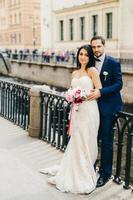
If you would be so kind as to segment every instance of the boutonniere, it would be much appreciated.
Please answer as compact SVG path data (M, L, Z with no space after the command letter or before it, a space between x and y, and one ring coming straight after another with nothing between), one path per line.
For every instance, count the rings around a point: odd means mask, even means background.
M108 72L106 71L103 72L104 77L104 81L106 81L108 74Z

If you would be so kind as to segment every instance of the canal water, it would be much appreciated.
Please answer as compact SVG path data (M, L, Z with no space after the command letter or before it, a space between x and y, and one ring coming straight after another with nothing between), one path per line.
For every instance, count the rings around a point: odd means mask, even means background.
M38 85L43 85L46 90L50 90L54 91L59 94L63 94L61 93L65 91L65 89L63 88L58 88L42 84L41 84L38 82L28 81L20 79L13 77L1 76L0 74L0 80L7 81L12 83L16 83L23 84L23 85L31 87L31 86ZM125 104L123 110L124 111L130 113L132 113L133 115L133 103L131 104Z

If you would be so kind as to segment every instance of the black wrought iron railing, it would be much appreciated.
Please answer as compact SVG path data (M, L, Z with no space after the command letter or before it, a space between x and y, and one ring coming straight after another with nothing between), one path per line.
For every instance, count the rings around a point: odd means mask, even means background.
M70 105L63 96L55 95L57 94L52 94L45 92L41 92L41 120L40 139L46 141L57 148L58 149L65 150L68 142L68 137L67 133L68 125L68 117L70 109ZM119 185L123 179L125 183L124 188L128 189L132 184L133 186L133 140L133 115L127 113L121 112L117 114L115 121L115 130L114 153L114 160L113 167L114 181L118 183Z
M0 115L11 121L15 124L20 126L24 129L28 129L29 121L29 104L30 100L29 95L29 88L21 85L3 81L0 80Z
M129 185L132 184L133 186L133 114L125 113L126 112L121 112L116 115L115 125L116 130L115 131L115 143L117 147L115 150L114 157L114 162L116 166L114 171L115 176L114 177L114 181L118 183L119 185L124 179L124 188L127 189L131 186Z
M67 131L68 125L68 116L70 108L70 104L68 103L64 97L54 94L41 92L41 125L40 138L50 143L57 148L63 150L66 148L68 139Z

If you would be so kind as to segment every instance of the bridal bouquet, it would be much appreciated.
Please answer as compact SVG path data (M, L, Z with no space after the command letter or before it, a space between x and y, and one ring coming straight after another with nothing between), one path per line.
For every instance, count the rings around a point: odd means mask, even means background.
M77 105L76 106L75 110L79 110L78 109L79 104L88 99L88 95L90 94L86 93L88 92L84 90L79 87L73 89L72 88L68 89L68 91L66 93L66 100L69 102L75 104L73 105Z

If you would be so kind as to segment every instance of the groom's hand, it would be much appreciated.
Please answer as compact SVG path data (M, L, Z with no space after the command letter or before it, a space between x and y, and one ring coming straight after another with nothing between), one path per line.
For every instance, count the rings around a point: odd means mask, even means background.
M89 96L88 95L88 100L93 100L98 98L101 97L101 94L99 89L93 89L92 91L91 89Z

